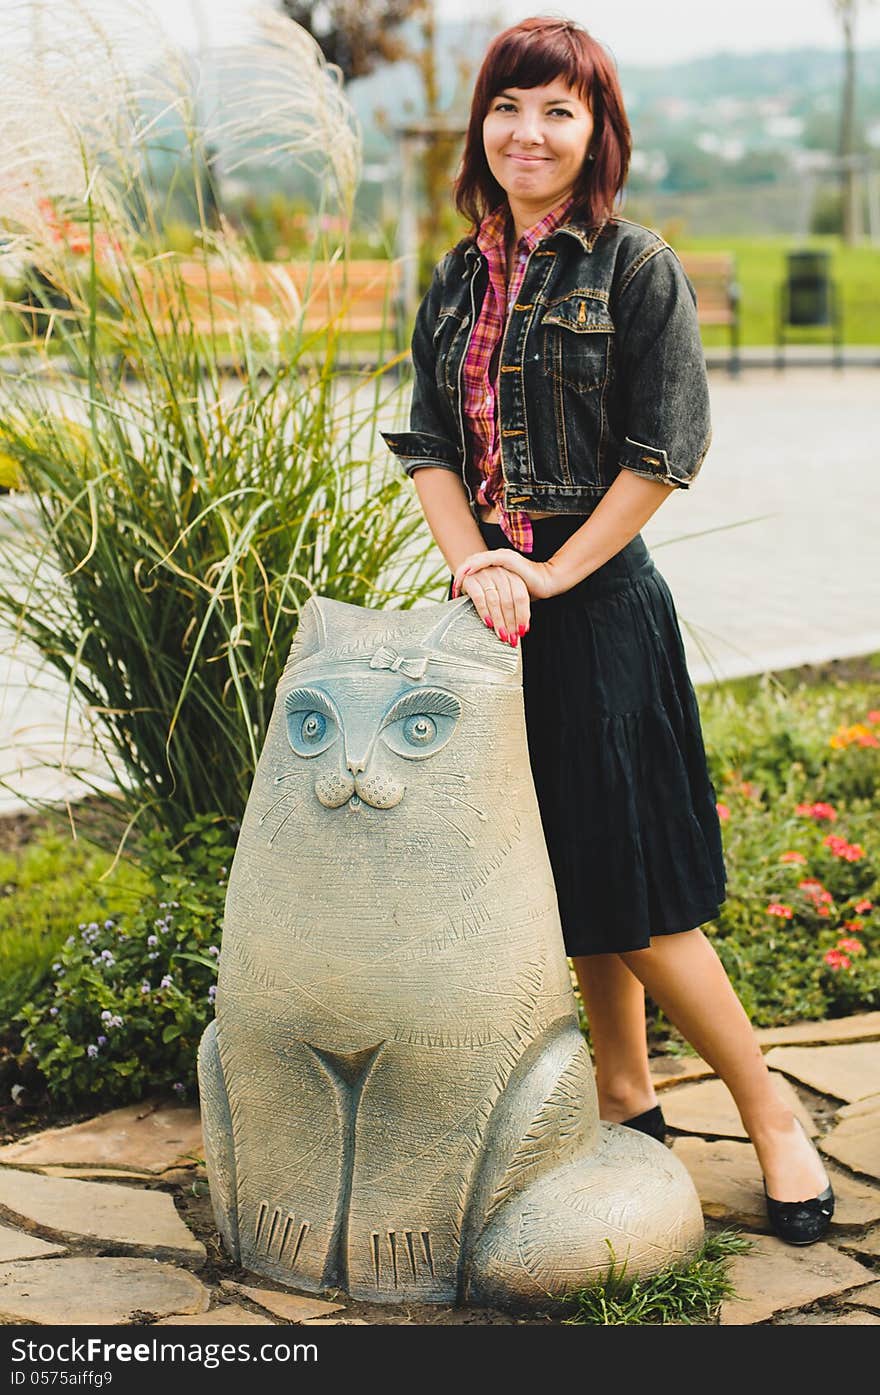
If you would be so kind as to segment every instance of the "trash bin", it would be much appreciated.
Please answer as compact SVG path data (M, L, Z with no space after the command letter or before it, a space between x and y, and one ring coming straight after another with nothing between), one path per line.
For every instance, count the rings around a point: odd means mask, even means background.
M787 253L786 258L786 278L780 290L777 332L777 367L783 367L783 347L789 329L830 329L835 349L833 361L836 366L842 366L842 329L839 297L837 287L830 274L830 251L823 249L804 249Z
M832 291L830 275L830 253L824 250L793 251L787 255L787 323L794 327L826 326L832 324Z

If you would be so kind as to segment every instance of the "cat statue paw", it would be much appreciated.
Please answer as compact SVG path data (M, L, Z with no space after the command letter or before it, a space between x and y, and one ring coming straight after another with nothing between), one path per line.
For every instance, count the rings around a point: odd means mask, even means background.
M335 1287L358 1299L546 1308L571 1290L603 1278L612 1263L634 1278L689 1259L704 1239L699 1199L683 1165L657 1141L620 1126L599 1123L593 1070L578 1019L553 882L529 763L518 653L487 631L468 597L404 611L373 611L315 595L306 603L277 694L230 869L214 1019L199 1045L199 1079L208 1175L215 1218L228 1255L248 1270L311 1293Z

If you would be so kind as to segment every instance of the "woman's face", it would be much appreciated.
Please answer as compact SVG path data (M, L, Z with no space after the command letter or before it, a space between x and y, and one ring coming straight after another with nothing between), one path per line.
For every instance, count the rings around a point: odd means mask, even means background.
M593 132L593 121L589 109L575 91L560 78L546 85L533 88L506 88L491 100L482 128L484 147L490 170L507 194L513 213L523 223L532 212L539 216L567 196L580 173Z

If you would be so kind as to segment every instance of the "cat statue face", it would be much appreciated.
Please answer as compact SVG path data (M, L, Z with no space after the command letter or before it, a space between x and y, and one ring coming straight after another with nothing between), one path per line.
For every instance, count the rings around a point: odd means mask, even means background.
M373 1299L540 1304L607 1272L609 1239L630 1273L652 1271L694 1250L703 1236L699 1202L683 1166L651 1138L599 1122L590 1058L581 1035L529 761L522 700L520 656L485 628L468 597L402 612L374 611L314 596L303 609L254 778L229 879L215 1021L202 1038L199 1067L208 1170L215 1216L229 1254L251 1269L313 1293L331 1285Z

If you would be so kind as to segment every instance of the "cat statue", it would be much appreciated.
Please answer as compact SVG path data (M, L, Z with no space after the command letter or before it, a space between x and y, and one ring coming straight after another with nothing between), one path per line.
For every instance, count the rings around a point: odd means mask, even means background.
M529 1310L606 1276L612 1260L634 1278L689 1259L704 1239L700 1203L684 1166L657 1141L622 1126L600 1124L591 1061L578 1018L527 748L519 653L487 630L468 597L403 611L374 611L313 595L303 607L249 796L228 883L215 1018L203 1035L198 1062L207 1169L214 1212L225 1248L244 1268L310 1293L333 1287L363 1300L457 1303Z

